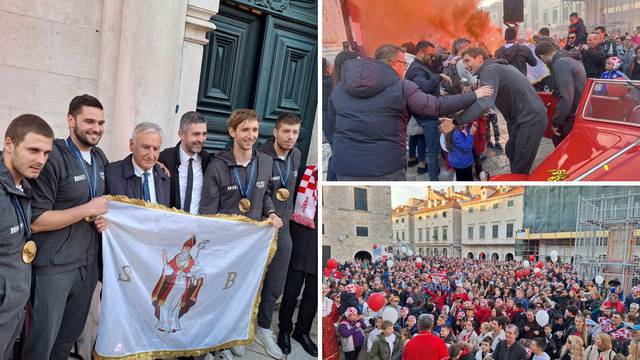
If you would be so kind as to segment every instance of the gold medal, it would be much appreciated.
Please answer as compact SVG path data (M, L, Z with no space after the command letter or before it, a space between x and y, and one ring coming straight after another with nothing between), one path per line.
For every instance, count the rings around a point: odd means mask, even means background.
M22 259L24 263L28 264L32 262L36 255L37 249L35 242L31 240L28 240L23 247L22 252Z
M251 203L249 199L247 198L242 198L239 203L239 210L244 213L246 213L250 210L251 206Z
M283 202L288 200L290 193L289 195L289 190L285 188L281 188L277 190L276 196L277 200L278 200Z
M84 218L86 222L90 223L95 221L96 217L94 216L88 216Z

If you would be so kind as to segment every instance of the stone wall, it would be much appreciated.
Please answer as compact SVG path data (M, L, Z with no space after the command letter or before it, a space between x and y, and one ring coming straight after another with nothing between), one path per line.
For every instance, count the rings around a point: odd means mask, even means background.
M368 211L355 210L354 199L354 186L324 186L323 191L322 203L323 229L323 246L329 246L331 250L331 257L341 261L352 259L356 252L363 250L371 252L374 243L382 246L392 245L391 202L391 191L389 187L372 187L364 186L358 188L367 189L367 197ZM356 226L368 227L368 237L356 236Z

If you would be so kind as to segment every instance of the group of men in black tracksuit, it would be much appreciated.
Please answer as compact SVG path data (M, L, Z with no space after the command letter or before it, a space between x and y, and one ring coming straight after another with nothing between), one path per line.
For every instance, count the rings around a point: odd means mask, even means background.
M288 113L280 115L273 130L274 140L267 142L256 151L254 146L258 136L259 118L254 110L236 109L228 119L229 134L233 139L233 149L210 156L203 148L207 130L206 119L196 112L188 112L181 118L178 144L161 152L163 130L156 124L145 122L136 125L129 144L131 154L122 160L110 163L104 153L97 145L104 131L105 122L102 104L96 98L85 94L71 100L67 117L69 136L65 139L53 139L53 132L45 121L34 115L23 115L13 120L6 133L0 168L0 200L4 233L0 235L0 359L12 359L14 344L23 329L23 313L28 300L29 321L22 340L22 357L26 359L67 359L74 343L80 337L90 310L92 296L99 278L100 235L109 225L104 216L108 209L106 195L122 195L180 209L193 214L239 214L259 221L268 219L279 231L277 252L267 270L261 294L256 340L273 358L281 358L290 351L290 325L287 334L280 332L278 346L269 329L276 300L284 291L293 245L289 223L293 210L296 182L301 155L296 146L301 124L298 116ZM318 349L308 335L315 311L306 318L299 318L294 336L311 355ZM317 296L308 294L304 298L314 310ZM302 284L295 281L293 293L299 294ZM317 259L306 268L315 274Z

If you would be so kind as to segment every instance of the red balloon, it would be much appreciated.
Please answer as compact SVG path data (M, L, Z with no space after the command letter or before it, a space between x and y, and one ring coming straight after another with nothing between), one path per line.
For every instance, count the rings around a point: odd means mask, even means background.
M363 292L363 290L362 286L358 285L356 285L356 293L357 297L361 297Z
M383 257L382 255L382 260L385 261L389 258L385 255Z
M536 259L535 258L532 254L529 258L529 261L532 262Z
M334 275L334 278L338 280L340 280L342 277L342 273L340 271L336 271Z
M521 279L523 276L523 272L521 271L517 271L516 275L518 279Z
M416 263L416 268L418 269L422 269L423 264L421 261L420 263Z
M331 270L327 268L326 269L325 267L324 272L325 277L330 277L331 274Z
M542 276L542 272L537 272L536 274L535 272L535 277L540 278Z
M541 269L545 266L544 265L542 262L538 262L536 265L536 268L537 266L540 270Z
M376 312L383 308L384 304L385 306L386 300L384 294L380 293L372 293L374 294L370 294L367 300L367 303L370 309Z
M378 247L377 243L376 245L375 243L373 246L373 249L377 249Z
M524 270L524 274L525 276L529 276L531 272L530 271L528 268Z
M327 261L327 266L329 269L333 269L337 268L338 264L336 260L332 258Z

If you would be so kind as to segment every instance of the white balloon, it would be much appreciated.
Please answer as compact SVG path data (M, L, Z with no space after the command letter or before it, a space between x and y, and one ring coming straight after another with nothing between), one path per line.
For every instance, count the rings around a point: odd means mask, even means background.
M390 322L395 323L398 318L398 313L395 309L390 307L387 307L383 310L382 315L382 319L385 320L392 321Z
M550 252L550 257L552 262L556 262L558 259L558 252L555 250L554 250Z
M528 260L524 260L523 262L523 266L525 267L529 267L530 265L529 261Z
M404 254L408 253L407 252L407 247L406 245L402 245L401 248L401 252Z
M413 251L412 250L408 250L407 252L407 256L413 256Z
M389 259L387 262L387 266L390 267L392 267L394 263L393 260Z
M599 285L600 285L604 282L604 278L600 275L597 275L595 278L595 282Z
M543 327L549 323L549 315L546 311L540 310L535 314L536 322L542 327Z
M415 263L422 263L423 261L424 260L420 257L417 257L415 261L417 262Z
M533 273L537 273L541 271L538 267L535 267L533 271L535 272Z

